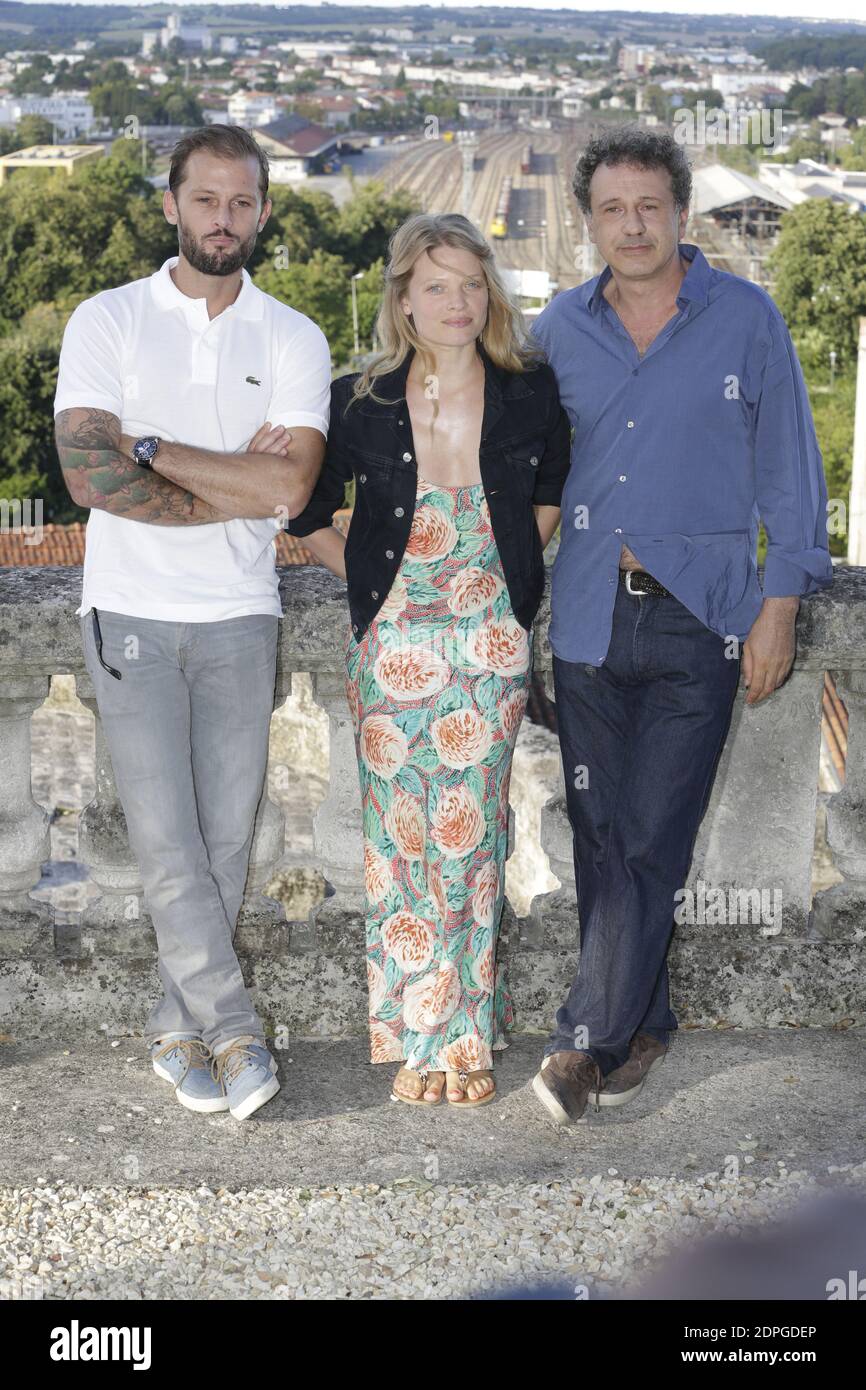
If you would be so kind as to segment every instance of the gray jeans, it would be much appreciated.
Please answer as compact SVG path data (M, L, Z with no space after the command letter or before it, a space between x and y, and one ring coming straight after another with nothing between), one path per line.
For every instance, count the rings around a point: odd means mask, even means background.
M119 680L102 667L97 651L93 609L80 618L85 663L93 684L132 847L140 867L146 904L156 932L164 997L151 1012L145 1029L148 1042L173 1033L198 1033L211 1048L246 1033L263 1039L263 1027L247 992L232 943L246 879L256 811L264 788L274 696L278 617L261 613L208 623L180 623L136 617L97 609L104 663L120 672Z

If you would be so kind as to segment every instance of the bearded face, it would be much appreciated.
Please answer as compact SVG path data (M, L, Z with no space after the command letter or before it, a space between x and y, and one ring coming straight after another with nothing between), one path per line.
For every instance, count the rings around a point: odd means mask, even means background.
M244 238L233 232L220 231L196 235L178 214L179 249L191 266L201 273L211 276L226 276L232 274L245 265L251 256L257 242L257 231L254 227L250 234Z
M193 269L207 276L224 277L236 274L252 256L260 230L270 213L269 199L262 203L259 164L256 158L230 159L218 157L204 150L196 150L189 155L176 197L167 192L164 203L167 219L177 226L180 253Z

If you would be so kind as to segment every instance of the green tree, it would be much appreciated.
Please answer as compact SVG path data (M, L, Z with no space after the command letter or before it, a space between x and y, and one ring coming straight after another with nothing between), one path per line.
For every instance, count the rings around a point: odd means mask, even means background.
M341 258L331 253L316 249L306 262L291 262L283 268L264 263L255 274L255 283L264 291L308 316L320 326L328 340L334 362L342 361L351 353L353 345L351 307L350 268Z
M827 163L831 155L830 147L821 140L819 135L815 133L808 136L796 137L790 144L785 153L774 157L774 162L791 163L806 159L810 159L822 163Z
M254 275L257 267L271 261L280 254L280 248L285 248L291 262L303 262L310 258L316 248L337 252L339 217L334 200L324 191L308 189L296 190L286 185L271 185L272 212L247 269Z
M862 127L852 132L851 144L841 150L841 162L844 168L862 170L866 164L866 127Z
M866 313L866 215L851 212L827 199L810 199L783 216L778 239L769 259L774 298L786 320L806 366L826 363L830 348L836 350L841 371L856 357L860 317Z
M379 181L373 180L358 186L350 173L353 194L340 210L337 249L355 270L363 270L387 254L388 241L398 226L419 207L410 193L399 189L389 193Z
M200 126L204 125L204 115L196 93L180 81L165 83L158 91L153 101L153 118L155 124L165 125Z
M4 446L0 470L0 498L42 500L43 521L67 521L81 518L84 514L71 500L62 478L53 440L53 401L56 385L60 344L65 316L50 305L38 305L25 316L16 332L0 341L0 416L4 423Z
M816 431L823 459L827 484L828 498L841 500L848 507L851 482L856 384L856 372L853 367L841 376L837 375L833 391L828 390L828 364L826 359L819 372L817 366L809 378L810 398ZM841 556L847 554L847 534L830 534L830 553ZM829 515L832 522L833 511Z
M53 65L47 54L35 54L29 65L13 77L11 84L12 94L16 96L32 94L44 95L49 92L49 87L43 80L46 75L52 72Z
M69 312L80 300L103 289L151 273L176 247L176 233L163 219L160 196L142 176L130 142L120 141L108 157L92 161L72 177L59 171L34 181L19 172L0 191L0 275L4 288L0 319L0 335L11 332L31 306L48 301Z
M125 72L122 79L99 82L91 87L89 95L96 117L110 122L113 127L120 127L129 115L136 115L142 123L153 123L155 115L155 101L149 89L134 82Z
M16 142L13 148L22 149L37 145L54 143L54 128L51 121L40 115L34 114L27 114L22 117L16 126Z

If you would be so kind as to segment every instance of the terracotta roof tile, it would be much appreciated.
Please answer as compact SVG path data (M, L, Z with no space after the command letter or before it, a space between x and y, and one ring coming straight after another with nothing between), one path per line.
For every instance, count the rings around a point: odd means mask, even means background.
M65 525L47 523L42 526L42 536L38 543L28 543L28 536L21 532L0 532L0 567L15 567L41 565L83 565L85 545L85 524L76 522ZM284 531L277 535L277 561L279 565L300 564L315 564L316 560L300 541ZM335 513L335 523L345 535L352 511L345 509Z

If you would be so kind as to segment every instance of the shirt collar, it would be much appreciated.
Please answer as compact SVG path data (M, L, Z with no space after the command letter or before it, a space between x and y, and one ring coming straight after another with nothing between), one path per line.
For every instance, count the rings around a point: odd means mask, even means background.
M676 302L695 300L707 304L711 274L711 269L706 258L698 246L688 243L679 243L678 249L681 256L689 262L689 267L681 284ZM599 313L605 301L603 291L611 277L612 272L609 265L590 283L591 287L586 303L587 308L593 315Z
M192 313L207 318L206 298L195 298L187 295L178 288L169 272L178 265L179 257L175 256L166 260L158 271L154 272L150 278L153 298L157 307L162 310L170 310L180 307L188 314ZM263 312L263 294L253 283L246 269L241 268L242 282L240 291L235 301L217 317L228 312L245 319L256 320L261 319Z

